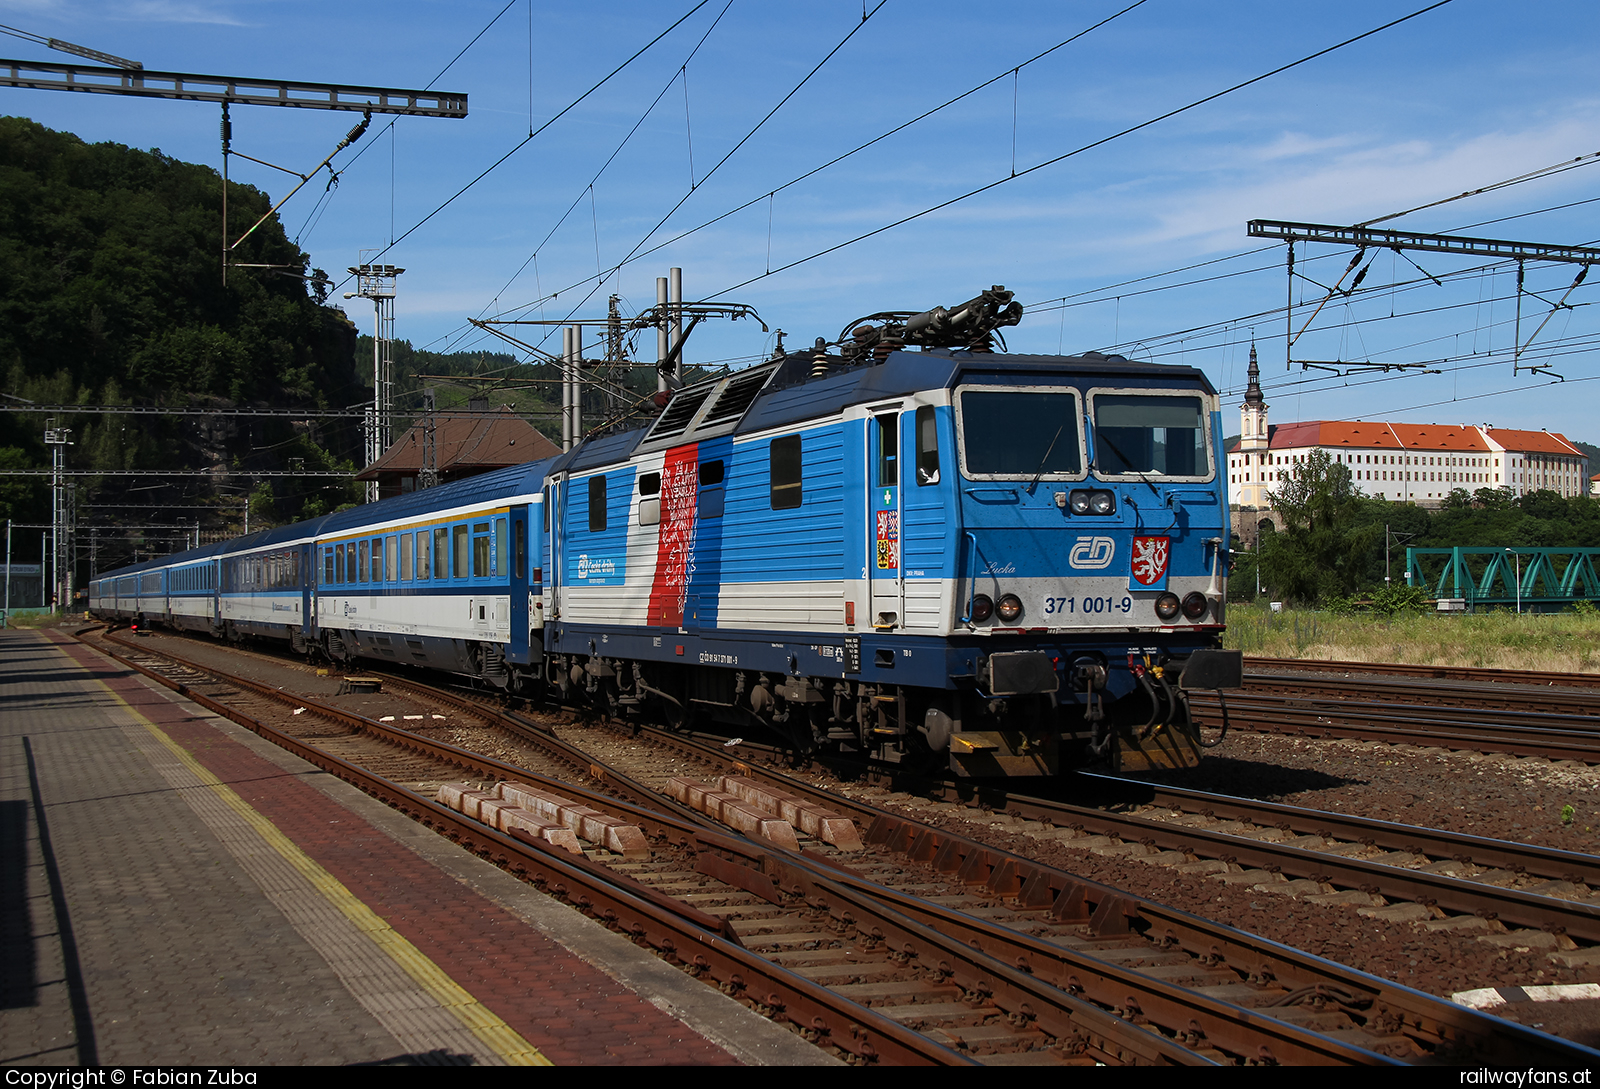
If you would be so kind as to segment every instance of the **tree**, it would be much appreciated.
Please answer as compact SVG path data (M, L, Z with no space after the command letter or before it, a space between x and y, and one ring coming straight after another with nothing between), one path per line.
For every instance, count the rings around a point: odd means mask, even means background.
M1284 519L1284 531L1262 541L1261 571L1264 579L1282 598L1312 605L1326 597L1347 596L1355 589L1383 529L1362 518L1361 495L1352 483L1351 471L1321 450L1313 450L1292 471L1279 490L1268 494L1272 506Z

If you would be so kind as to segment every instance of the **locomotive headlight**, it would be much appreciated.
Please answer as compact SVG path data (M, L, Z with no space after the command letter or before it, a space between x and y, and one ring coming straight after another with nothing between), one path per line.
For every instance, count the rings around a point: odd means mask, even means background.
M1099 515L1109 515L1115 511L1115 499L1113 493L1109 491L1094 491L1089 494L1089 509L1091 513Z
M1086 491L1075 491L1070 494L1069 505L1072 512L1079 515L1087 514L1090 509L1090 493Z
M1023 611L1023 605L1019 597L1013 594L1004 594L999 601L996 610L999 619L1007 623L1013 623L1021 618Z
M971 618L973 622L984 622L990 619L994 611L994 605L992 600L988 595L978 594L972 599L971 608Z
M1196 621L1204 617L1209 607L1209 602L1203 593L1196 591L1188 593L1184 598L1182 604L1182 610L1185 617L1192 621Z
M1181 609L1180 600L1176 594L1168 592L1158 597L1155 604L1155 608L1159 619L1168 623L1177 617Z

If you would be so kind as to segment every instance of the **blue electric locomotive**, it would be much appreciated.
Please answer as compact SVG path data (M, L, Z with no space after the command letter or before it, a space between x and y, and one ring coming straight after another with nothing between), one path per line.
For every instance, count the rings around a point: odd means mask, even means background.
M1043 775L1102 760L1127 770L1193 765L1201 749L1184 690L1238 685L1240 656L1220 650L1228 559L1227 503L1217 396L1201 371L1095 354L1054 358L993 352L992 337L1021 312L1001 288L948 311L874 315L828 343L677 390L648 425L592 437L561 455L105 575L90 588L95 613L281 640L334 658L396 661L466 675L514 692L585 700L614 713L768 727L802 747L845 747L893 762L936 757L964 776Z

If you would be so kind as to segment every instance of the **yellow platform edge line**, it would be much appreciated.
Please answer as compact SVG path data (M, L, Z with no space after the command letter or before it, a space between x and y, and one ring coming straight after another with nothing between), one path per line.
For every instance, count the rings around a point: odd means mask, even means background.
M93 681L122 706L208 788L218 796L315 887L320 894L349 919L444 1008L457 1017L468 1030L511 1065L555 1065L534 1046L480 1002L325 870L239 795L223 783L160 728L99 679Z

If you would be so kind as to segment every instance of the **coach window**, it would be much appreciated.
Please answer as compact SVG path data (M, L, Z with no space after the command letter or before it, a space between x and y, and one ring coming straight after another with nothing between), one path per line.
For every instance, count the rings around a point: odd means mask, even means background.
M772 510L795 509L801 507L803 498L802 481L802 447L801 436L795 435L772 439L769 450L770 472L770 504Z
M345 544L345 572L344 581L348 583L354 583L358 581L358 559L356 543L352 541Z
M327 581L331 584L344 583L345 549L344 544L338 544L329 550L332 564L332 571Z
M411 582L413 575L413 536L410 532L399 536L399 580L403 582Z
M401 577L398 559L399 543L399 538L395 536L389 536L385 539L386 547L386 566L385 577L389 580L394 580Z
M454 551L453 558L452 577L463 579L469 577L470 544L469 527L464 524L452 526Z
M430 533L426 530L416 532L417 563L416 568L416 576L418 580L428 580L430 576Z
M491 574L490 554L491 550L490 525L486 522L472 524L472 573L474 577L485 577Z
M526 547L526 523L520 520L514 523L513 538L515 554L512 574L519 577L525 575L527 562Z
M505 518L496 518L494 522L494 536L490 556L490 573L497 576L502 574L507 554L507 531Z
M384 560L384 549L383 538L372 538L371 558L372 562L371 573L371 580L375 583L383 581L385 576L383 560Z
M355 581L365 582L369 579L371 571L370 562L370 546L368 540L363 539L358 542L358 550L357 573Z
M606 478L603 474L589 478L588 489L589 510L588 515L589 531L594 532L603 532L607 529L606 492Z
M923 406L916 409L915 422L917 453L917 484L923 486L939 483L940 474L938 440L935 410L932 406Z
M438 579L449 579L449 529L445 527L439 527L434 530L433 545L433 578Z

